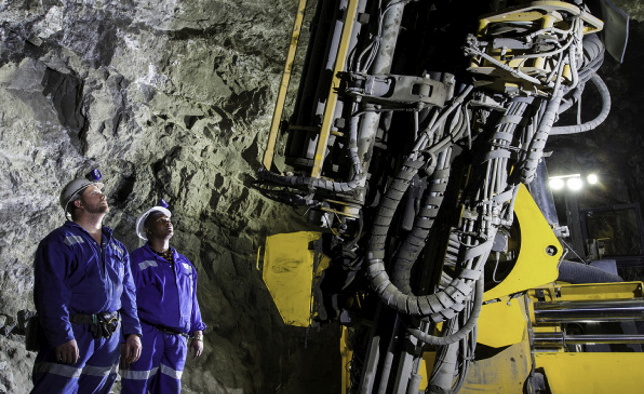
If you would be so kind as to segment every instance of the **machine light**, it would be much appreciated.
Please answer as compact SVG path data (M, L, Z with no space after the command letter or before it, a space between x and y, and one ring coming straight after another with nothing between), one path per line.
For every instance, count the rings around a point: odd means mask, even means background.
M572 191L578 191L582 189L583 187L583 181L578 177L574 177L567 179L566 184L566 186Z
M599 180L597 175L593 173L583 176L578 173L576 174L560 175L549 177L549 186L551 190L556 191L561 191L565 189L573 192L577 192L583 189L585 184L590 185L597 185Z
M597 175L593 173L592 173L588 175L587 176L587 181L590 185L594 185L598 183L599 180Z
M561 190L564 188L565 184L564 180L561 178L551 178L549 182L549 185L552 190Z

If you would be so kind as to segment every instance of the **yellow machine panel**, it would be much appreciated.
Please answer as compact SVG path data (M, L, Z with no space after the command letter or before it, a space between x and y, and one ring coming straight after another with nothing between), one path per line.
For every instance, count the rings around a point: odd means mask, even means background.
M521 342L525 337L525 333L527 324L525 316L525 310L522 298L514 298L506 297L497 302L483 306L479 320L478 342L488 346L498 348L515 344ZM499 326L499 322L503 322L503 326Z
M523 393L525 387L531 387L530 392L546 392L555 394L598 393L643 393L640 376L643 353L635 351L644 338L639 334L627 332L615 326L615 322L631 323L642 319L644 307L641 282L627 282L580 284L553 283L525 292L518 296L484 306L479 319L478 343L498 349L473 362L465 383L459 393ZM612 324L612 331L604 330L597 334L584 331L584 323L598 328L600 324ZM532 381L534 374L542 376L542 380Z
M567 353L559 352L555 353L543 352L535 354L535 363L544 369L552 393L573 394L603 394L607 393L634 394L644 392L641 379L642 371L642 353Z
M310 246L320 239L321 232L301 232L278 234L267 237L262 256L261 249L258 253L258 267L263 259L262 277L276 305L285 324L302 327L307 327L311 324L313 303L312 290L321 271L327 267L329 262L328 258L312 250Z
M520 185L515 204L515 215L520 228L521 236L521 246L516 265L505 280L492 289L485 293L485 300L490 300L546 284L557 280L558 272L557 266L563 253L563 248L553 233L551 228L524 185Z

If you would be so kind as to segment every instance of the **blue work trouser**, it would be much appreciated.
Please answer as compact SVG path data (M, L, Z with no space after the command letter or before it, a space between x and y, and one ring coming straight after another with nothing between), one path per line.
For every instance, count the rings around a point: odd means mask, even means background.
M79 350L79 360L74 364L67 364L59 363L56 359L55 349L47 345L42 348L37 355L33 370L33 378L34 387L30 393L35 394L48 394L52 393L63 394L71 394L80 393L84 394L109 393L117 375L120 353L120 338L118 334L120 330L120 323L113 335L109 338L94 338L89 330L89 324L72 324L73 331Z
M181 392L181 380L187 355L187 344L188 340L185 336L161 332L155 327L142 322L143 333L142 338L142 354L138 361L121 370L122 394L134 394L159 393L168 394Z

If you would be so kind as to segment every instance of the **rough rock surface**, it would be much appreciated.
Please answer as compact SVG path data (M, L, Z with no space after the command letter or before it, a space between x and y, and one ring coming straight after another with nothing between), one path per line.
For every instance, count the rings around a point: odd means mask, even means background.
M128 0L40 1L0 1L0 224L0 393L25 393L31 388L29 375L35 354L25 352L18 312L32 309L32 259L39 240L64 221L57 195L66 182L97 167L102 171L111 209L105 222L130 249L140 245L133 231L137 215L164 197L172 207L176 230L172 244L191 259L200 273L199 294L207 329L204 356L189 363L184 378L185 392L220 393L314 392L318 386L334 391L323 379L334 370L314 365L318 356L334 357L334 351L322 341L335 331L310 332L284 327L255 266L255 252L265 234L295 229L299 219L283 206L273 204L249 187L265 140L296 3L292 1L154 1Z

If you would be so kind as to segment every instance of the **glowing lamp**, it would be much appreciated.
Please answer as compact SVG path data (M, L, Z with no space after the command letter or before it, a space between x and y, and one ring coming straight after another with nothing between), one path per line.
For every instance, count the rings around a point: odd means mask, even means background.
M564 188L565 184L564 180L561 178L552 178L551 180L550 178L549 184L550 188L554 190L561 190Z
M574 191L578 191L582 189L583 187L583 181L578 177L575 177L567 179L566 184L566 185L570 190Z
M589 174L587 177L587 182L592 185L594 185L598 183L598 176L595 174Z

